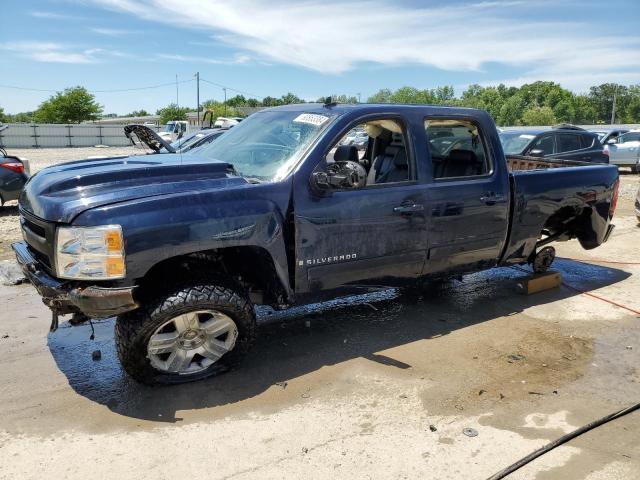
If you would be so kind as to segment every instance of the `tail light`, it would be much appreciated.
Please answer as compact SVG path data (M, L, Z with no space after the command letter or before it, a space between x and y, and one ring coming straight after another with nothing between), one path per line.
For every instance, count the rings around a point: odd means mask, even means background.
M610 154L608 146L604 146L603 150L603 154L607 156L608 158L610 155Z
M613 186L613 193L610 206L609 214L610 218L614 216L613 215L616 209L618 201L619 195L619 179L617 179Z
M24 170L24 166L21 162L15 161L8 161L10 162L6 162L0 163L0 167L2 167L18 173L24 173L25 169Z

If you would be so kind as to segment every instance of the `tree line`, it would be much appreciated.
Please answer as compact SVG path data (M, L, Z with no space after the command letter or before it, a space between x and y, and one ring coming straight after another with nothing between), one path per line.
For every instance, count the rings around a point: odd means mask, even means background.
M382 89L368 99L368 103L418 103L478 108L487 110L499 126L534 125L551 125L559 123L588 124L607 124L611 123L615 97L615 117L613 123L640 123L640 85L625 86L613 83L607 83L591 87L588 94L575 94L554 82L538 81L518 87L508 87L502 84L486 87L474 84L465 89L460 96L456 97L453 87L448 86L422 90L411 87L404 87L397 90Z
M488 111L499 126L529 125L551 125L559 123L588 124L610 124L615 103L614 123L640 123L640 84L627 86L613 83L607 83L591 87L587 94L576 94L553 82L538 81L517 87L470 85L457 97L453 86L444 86L431 89L419 89L412 87L403 87L396 90L382 89L367 99L369 103L429 104L480 108ZM0 122L77 123L103 118L103 108L86 88L78 86L57 93L41 103L36 111L6 115L0 106ZM238 95L221 102L213 99L202 102L200 109L213 111L213 116L244 116L239 107L268 107L306 102L291 92L279 97L266 96L261 100ZM156 111L162 124L172 120L186 120L188 112L195 111L195 108L181 107L173 103ZM336 95L331 100L341 103L357 103L359 99L354 96ZM126 115L136 117L150 115L146 110L135 110ZM321 97L316 101L324 102L327 97Z

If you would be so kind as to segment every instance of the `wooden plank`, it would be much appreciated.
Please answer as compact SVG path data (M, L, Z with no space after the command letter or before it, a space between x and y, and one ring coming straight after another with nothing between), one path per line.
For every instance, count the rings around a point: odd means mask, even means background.
M528 295L558 287L561 285L562 280L560 272L549 271L544 273L530 275L518 281L517 285L517 289L520 293Z

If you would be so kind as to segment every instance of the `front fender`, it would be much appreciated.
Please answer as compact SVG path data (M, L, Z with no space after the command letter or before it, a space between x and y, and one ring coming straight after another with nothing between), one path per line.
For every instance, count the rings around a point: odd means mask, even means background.
M284 213L288 208L290 184L282 182L278 184L246 185L229 190L213 192L186 192L115 204L86 211L74 220L73 225L84 226L115 224L122 226L125 244L127 276L125 284L134 284L154 266L163 261L175 257L208 250L244 246L253 246L265 249L272 258L276 271L287 293L291 293L284 235Z

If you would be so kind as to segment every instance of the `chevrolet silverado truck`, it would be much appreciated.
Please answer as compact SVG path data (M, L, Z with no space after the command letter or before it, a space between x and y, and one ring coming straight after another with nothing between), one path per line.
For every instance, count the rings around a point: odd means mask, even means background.
M53 313L53 329L59 315L74 314L94 318L116 316L115 337L120 361L130 376L144 383L176 383L199 379L227 370L247 353L256 335L255 303L278 309L381 288L432 285L434 281L498 266L532 264L537 272L547 269L553 259L552 242L576 238L585 249L595 249L609 238L618 192L617 167L558 160L505 156L493 120L486 112L473 109L428 106L303 104L259 111L195 154L171 154L77 161L46 168L30 178L18 203L24 240L13 245L19 264ZM368 133L366 150L341 144L345 135L356 127Z

